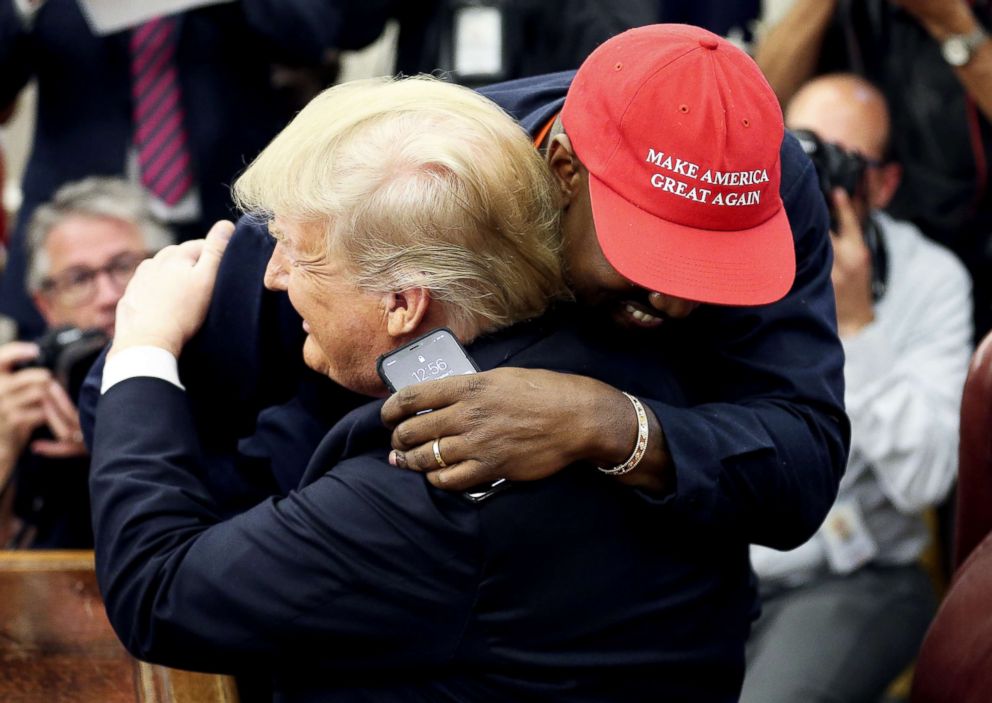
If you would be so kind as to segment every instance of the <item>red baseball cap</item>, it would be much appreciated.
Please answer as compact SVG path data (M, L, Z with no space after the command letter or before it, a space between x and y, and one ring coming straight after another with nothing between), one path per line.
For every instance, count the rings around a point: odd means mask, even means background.
M583 62L568 92L560 119L577 155L589 172L589 189L598 240L606 258L621 275L644 288L696 301L732 305L755 305L773 302L787 294L795 275L794 239L780 196L780 149L785 128L778 100L755 63L741 50L711 32L687 25L663 24L631 29L602 44Z

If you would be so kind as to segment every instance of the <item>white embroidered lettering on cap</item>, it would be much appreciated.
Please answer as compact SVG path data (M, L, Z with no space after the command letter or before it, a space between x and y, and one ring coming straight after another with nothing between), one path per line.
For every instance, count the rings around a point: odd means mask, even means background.
M696 164L651 148L648 148L645 161L675 174L710 184L725 186L747 186L770 182L766 169L757 169L733 172L725 172L709 169L696 179L701 167ZM651 186L673 195L704 204L735 207L761 205L761 190L752 190L740 192L718 193L710 200L712 190L693 185L679 179L654 172L650 177Z
M729 42L705 30L687 25L663 24L631 29L604 42L585 60L572 81L560 118L574 151L588 172L589 198L597 241L606 259L617 272L640 287L699 302L727 305L762 305L780 299L791 287L795 272L794 240L779 191L784 128L777 98L753 60Z

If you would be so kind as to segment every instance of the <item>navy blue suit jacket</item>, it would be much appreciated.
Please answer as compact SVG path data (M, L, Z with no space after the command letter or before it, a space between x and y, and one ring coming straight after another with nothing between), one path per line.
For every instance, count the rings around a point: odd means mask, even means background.
M685 518L694 525L730 533L743 529L750 541L781 549L795 548L813 534L831 506L847 461L851 428L843 408L843 351L836 333L836 315L830 275L833 255L828 232L828 217L813 165L791 134L786 134L781 150L781 194L795 240L797 274L789 294L774 304L752 307L703 306L690 315L682 329L667 342L678 359L677 372L693 408L673 408L663 402L648 402L664 429L677 474L678 498ZM480 90L518 119L533 135L561 110L574 70L492 85Z
M664 340L691 407L674 407L648 389L644 398L662 423L676 472L676 492L667 499L689 527L730 535L743 534L749 541L783 549L799 546L815 532L833 501L848 456L849 424L843 409L843 352L838 338L830 273L832 261L827 214L812 165L791 135L782 144L782 195L796 242L796 281L785 299L770 305L746 308L703 306L671 328ZM284 294L272 294L262 287L262 273L273 245L264 228L246 218L241 221L221 266L218 284L204 328L179 360L192 405L218 454L230 456L242 436L240 455L251 458L248 473L218 459L218 494L238 494L238 507L273 492L265 462L272 460L281 491L295 485L325 428L355 404L355 398L332 391L330 384L307 373L301 361L301 323ZM533 133L560 110L573 73L567 72L491 86L483 91L516 116ZM99 369L89 380L81 406L85 427L91 423L99 385ZM661 341L650 336L632 339L621 354L633 354L642 346L661 349ZM293 397L302 382L307 390L285 411L277 406ZM259 409L271 408L258 419Z
M11 0L0 0L0 106L10 103L33 76L38 82L37 128L22 185L24 196L0 293L0 313L14 317L27 335L41 332L41 321L22 289L24 278L23 228L35 207L49 199L59 185L93 175L123 175L132 133L128 31L95 37L75 0L47 0L35 16L32 29L25 28ZM176 60L182 90L191 155L202 207L200 225L204 234L215 220L231 217L229 183L292 116L293 107L271 84L272 62L319 66L324 48L342 45L340 5L333 0L241 0L185 12L180 15Z
M184 392L156 379L130 379L111 388L99 404L92 476L98 577L113 626L131 652L143 659L185 668L226 671L251 666L274 671L277 701L417 700L735 701L743 674L743 651L754 603L743 534L717 536L681 528L676 513L640 500L636 494L587 466L573 466L548 480L518 485L480 504L432 487L421 475L388 466L389 434L379 420L380 401L363 406L342 420L319 445L300 489L223 522L202 478L196 434ZM576 319L544 319L481 340L469 348L481 369L502 365L540 367L595 376L635 393L660 392L676 405L681 396L659 353L621 355L614 340Z

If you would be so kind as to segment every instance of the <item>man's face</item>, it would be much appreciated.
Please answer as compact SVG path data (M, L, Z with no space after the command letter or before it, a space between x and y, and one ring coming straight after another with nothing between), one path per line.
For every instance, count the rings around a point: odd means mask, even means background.
M786 110L786 126L791 129L804 129L814 132L819 138L863 157L868 163L863 183L850 199L861 223L866 222L872 208L885 208L899 182L899 170L896 164L882 164L884 157L884 146L888 138L888 114L880 97L876 98L862 89L836 85L828 78L801 91Z
M569 186L571 194L563 215L563 249L569 285L580 301L603 311L622 327L635 330L648 330L660 327L666 319L676 319L686 317L699 306L698 302L654 292L640 287L626 279L612 267L601 250L596 234L588 186L588 173L584 167L578 165L576 174Z
M51 230L44 245L50 265L45 287L34 299L49 327L68 325L84 328L98 328L113 336L116 306L130 277L139 263L147 255L140 231L135 225L117 219L71 216Z
M321 240L322 235L317 227L301 225L277 217L269 228L277 242L267 267L264 282L267 289L287 292L291 303L303 319L303 329L307 334L303 350L304 361L312 369L331 378L347 388L366 395L385 396L385 388L375 370L375 359L393 347L393 341L386 333L386 314L380 296L359 289L347 269L339 259L328 255Z

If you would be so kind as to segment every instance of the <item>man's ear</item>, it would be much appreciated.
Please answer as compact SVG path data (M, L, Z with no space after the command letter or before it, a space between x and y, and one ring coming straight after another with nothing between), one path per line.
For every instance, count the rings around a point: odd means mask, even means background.
M581 178L580 163L572 148L569 137L565 134L559 134L552 139L548 146L546 159L549 167L559 187L561 198L559 205L564 208L571 204L581 185Z
M871 208L884 209L894 196L900 184L902 176L902 168L900 164L894 162L890 162L871 170L868 175L870 188L869 196Z
M408 335L417 330L426 317L431 304L430 291L424 287L414 287L398 292L388 293L383 297L387 318L387 333L393 337L400 337Z

